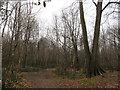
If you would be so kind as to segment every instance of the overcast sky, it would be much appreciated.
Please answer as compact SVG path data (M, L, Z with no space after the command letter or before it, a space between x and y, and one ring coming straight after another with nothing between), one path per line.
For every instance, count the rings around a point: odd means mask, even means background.
M72 4L73 2L77 2L77 0L51 0L51 2L47 2L46 4L47 4L45 8L41 5L42 6L34 6L34 10L32 10L36 12L39 11L36 16L36 17L41 25L41 22L44 27L48 26L50 27L53 23L52 24L54 15L56 15L60 16L61 11L65 8L66 8ZM94 4L93 5L92 0L89 0L89 3L88 0L86 0L85 4L84 2L84 7L85 17L87 24L87 29L89 30L88 33L92 33L90 32L93 31L94 24L95 22L95 18L96 10L95 10L96 8ZM114 16L112 16L106 21L108 22L105 22L109 24L105 24L103 26L105 29L107 26L108 25L111 23L111 24L115 24L117 22L112 19L109 19L113 17ZM105 13L110 12L110 8L106 8L106 9L103 14L102 23L107 19L104 18L107 18L107 14L105 17ZM107 0L105 0L104 3L103 8L104 6L105 4L106 6ZM36 1L34 0L34 2L37 2L37 0ZM46 33L45 29L44 32ZM96 1L98 0L94 0ZM116 0L112 0L114 1Z
M60 16L61 12L64 8L66 8L72 4L73 2L77 2L77 0L51 0L51 2L46 2L46 4L47 4L45 8L43 7L42 2L44 0L39 0L41 1L41 5L34 5L33 9L33 13L34 12L36 16L35 16L40 24L44 24L42 25L46 27L46 25L49 26L53 24L52 21L53 23L53 17L56 15ZM94 27L95 17L95 13L96 13L95 9L95 5L91 2L93 0L86 0L86 2L84 4L85 20L86 18L87 26L88 29L91 33L90 29L91 31L92 27ZM106 20L109 22L114 24L115 23L117 22L113 21L113 19L108 19L110 20ZM29 0L35 3L36 3L39 1L37 0ZM109 13L110 9L106 9L106 10L103 14L108 11ZM106 2L108 1L106 0L105 0ZM104 19L103 22L105 21ZM94 0L96 1L98 0ZM112 0L114 1L116 0ZM112 20L112 22L110 21Z
M34 11L39 11L36 16L36 17L44 22L49 23L50 23L53 18L54 15L60 15L62 9L66 8L67 7L73 3L75 1L77 0L51 0L51 2L47 2L46 5L45 9L42 5L41 3L41 6L35 6L34 10L35 9ZM44 0L40 0L42 1ZM36 1L37 3L37 0Z
M44 9L43 5L37 6L38 5L34 6L34 10L32 11L37 12L36 17L38 20L38 21L42 21L45 25L45 23L51 24L52 20L53 20L53 16L56 15L60 16L61 10L69 6L74 2L77 2L77 0L51 0L51 2L48 2L46 3L47 5ZM88 1L87 3L88 0L86 0L85 4L84 5L85 13L86 17L85 17L88 24L94 23L95 17L95 13L96 13L95 9L95 5L91 2L93 0L89 0L89 3ZM109 9L106 9L105 12L110 11ZM38 2L38 0L37 0L33 0L31 1ZM110 1L114 1L116 0L112 0ZM107 0L104 1L107 2ZM44 0L39 0L42 1ZM92 27L94 26L93 24ZM94 0L96 1L98 0ZM104 8L104 5L103 6ZM103 21L104 23L104 20Z

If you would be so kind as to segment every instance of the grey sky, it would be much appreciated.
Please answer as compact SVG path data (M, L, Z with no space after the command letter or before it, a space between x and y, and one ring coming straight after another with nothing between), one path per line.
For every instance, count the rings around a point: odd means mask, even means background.
M54 15L60 15L62 8L63 10L66 6L67 7L72 4L75 0L53 0L50 2L45 3L47 4L46 8L41 7L41 9L39 13L37 14L37 18L41 18L39 19L46 21L44 22L50 23L50 22L53 18Z
M58 15L59 16L61 12L61 10L69 6L74 2L77 2L77 0L51 0L51 2L47 2L47 5L45 9L43 6L35 6L34 11L40 10L39 11L36 16L38 20L43 22L44 23L49 23L50 24L52 20L54 15ZM92 0L90 0L88 1L90 2L86 2L89 0L87 0L86 1L84 5L85 12L86 18L86 22L87 20L88 24L94 23L95 13L96 13L95 10L95 6L92 2ZM104 0L104 4L106 4L107 0ZM39 0L34 0L34 2L36 2ZM109 9L105 10L108 11L109 11ZM114 1L116 0L112 0L110 1ZM42 1L44 0L40 0ZM96 1L98 0L94 0ZM103 6L104 8L104 5ZM104 20L103 21L104 23Z
M40 10L39 11L36 16L36 17L40 23L42 23L44 27L52 25L53 20L53 16L56 15L60 16L61 10L69 6L74 2L77 2L77 0L51 0L51 2L48 2L46 3L47 5L45 9L43 6L35 6L34 11ZM84 4L84 6L85 18L87 23L87 27L89 31L88 33L91 33L93 30L94 25L95 21L95 15L96 13L95 8L96 8L94 4L93 5L92 0L89 0L89 3L88 0L86 0ZM109 16L105 15L106 12L110 12L110 8L106 8L106 9L103 14L102 23L106 20L104 19L108 17ZM112 15L107 21L107 23L116 24L114 23L118 24L116 23L118 22L113 19L109 19L113 17ZM103 8L104 6L109 1L105 0L104 1ZM103 24L104 27L107 27L107 24ZM34 2L38 2L36 1L38 0L34 1ZM114 1L116 0L112 0L110 1ZM96 1L98 0L94 0ZM45 30L44 32L46 32Z
M34 5L33 10L34 13L35 11L36 17L37 19L40 24L42 24L43 28L47 26L51 27L49 26L53 25L53 16L56 15L60 16L61 10L68 7L69 6L74 2L77 2L77 0L51 0L51 2L47 2L46 4L48 5L44 8L43 5L37 6L39 5ZM89 31L88 34L90 31L90 34L92 30L93 32L93 29L95 21L95 15L96 11L95 10L95 6L92 2L92 0L85 0L86 2L84 4L85 18L87 23L87 27ZM116 24L114 23L118 22L113 19L109 19L113 17L112 15L107 21L107 23ZM104 15L106 12L110 12L110 8L106 8L106 9L103 14L103 16L104 17L107 17L107 14L106 16ZM36 2L37 4L38 0L31 0L29 1ZM105 19L106 18L103 18L103 20L102 20L104 23ZM107 0L104 0L105 3L107 3ZM106 26L107 26L107 24L103 25ZM116 0L112 0L110 1L114 1ZM39 0L42 1L44 0ZM94 0L96 1L98 0ZM104 5L103 6L104 8Z

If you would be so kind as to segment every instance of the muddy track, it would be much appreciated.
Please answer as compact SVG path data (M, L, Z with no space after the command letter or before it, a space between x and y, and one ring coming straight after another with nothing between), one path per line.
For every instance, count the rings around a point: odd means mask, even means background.
M40 72L31 73L27 74L25 79L29 82L30 82L32 87L35 88L59 88L58 83L58 77L51 71L54 71L54 69L48 69L44 70Z
M73 80L65 78L63 78L59 76L58 76L54 73L52 72L56 69L45 69L47 70L43 70L39 72L24 73L25 75L26 84L32 88L82 88L86 87L81 83L82 79L83 81L86 80L90 81L90 80L86 78ZM110 74L111 73L103 75L106 77L100 76L93 77L93 79L101 81L97 84L89 86L91 88L114 88L118 87L118 80L117 73L112 73Z

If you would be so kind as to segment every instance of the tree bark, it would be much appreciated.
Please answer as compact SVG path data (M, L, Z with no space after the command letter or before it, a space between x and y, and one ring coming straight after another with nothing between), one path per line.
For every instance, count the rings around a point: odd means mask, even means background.
M99 42L100 30L101 19L102 15L102 2L98 2L96 8L96 18L94 32L93 46L92 49L92 61L90 65L92 66L90 66L91 68L91 75L95 76L93 75L99 75L103 73L104 72L100 66L98 62L99 58L98 56L99 50L99 44L98 46Z
M118 16L118 71L120 71L120 21L119 23L120 19L120 13ZM120 88L120 78L118 80L119 83L117 84L119 85L118 88ZM118 10L120 10L120 5L119 3ZM120 73L119 75L118 73L118 77L120 77Z
M87 73L87 77L90 77L90 67L91 59L91 55L88 42L87 31L85 20L84 15L83 4L82 0L80 3L79 1L80 15L81 25L82 27L83 39L84 48L87 61L87 66L86 64L87 68L86 73Z
M77 70L81 69L79 67L79 61L78 52L77 43L74 47L75 59L75 69Z

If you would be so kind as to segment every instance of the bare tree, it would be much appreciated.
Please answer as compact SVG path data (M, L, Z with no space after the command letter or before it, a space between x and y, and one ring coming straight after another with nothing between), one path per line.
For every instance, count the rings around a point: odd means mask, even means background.
M80 29L79 31L80 27L79 24L78 20L79 22L78 17L78 11L73 8L74 9L72 9L68 12L70 12L69 16L68 14L63 12L63 17L62 15L64 26L65 24L65 29L67 29L67 32L65 32L70 34L65 36L65 37L71 40L73 48L74 57L73 58L73 67L75 67L78 71L79 67L79 63L78 50L78 40L80 33L79 34ZM68 19L69 18L71 19Z
M81 2L83 1L79 2L80 8L80 16L82 29L83 33L84 47L87 59L88 64L86 65L88 66L87 69L87 73L88 77L94 76L95 75L99 75L103 73L104 73L104 71L100 66L98 62L99 62L98 59L99 61L98 57L99 51L99 44L98 46L100 33L100 28L102 13L109 4L113 3L117 3L120 4L117 2L108 2L107 6L106 4L105 7L102 8L102 6L103 0L102 1L98 1L96 4L93 0L94 5L95 3L96 9L96 18L94 30L94 36L92 48L92 52L91 53L89 47L88 43L87 32L85 20L83 6L83 2Z

